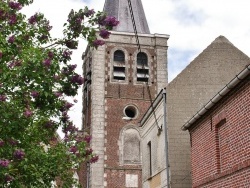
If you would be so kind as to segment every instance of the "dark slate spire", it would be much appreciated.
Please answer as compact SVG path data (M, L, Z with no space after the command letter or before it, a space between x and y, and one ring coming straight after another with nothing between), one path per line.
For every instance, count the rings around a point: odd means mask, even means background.
M117 18L120 22L118 26L113 29L115 31L130 32L134 32L133 25L131 19L130 11L128 3L128 0L105 0L104 10L109 16L113 16ZM131 2L133 10L135 22L136 24L137 32L140 33L150 34L149 28L147 22L143 8L141 0L131 0Z

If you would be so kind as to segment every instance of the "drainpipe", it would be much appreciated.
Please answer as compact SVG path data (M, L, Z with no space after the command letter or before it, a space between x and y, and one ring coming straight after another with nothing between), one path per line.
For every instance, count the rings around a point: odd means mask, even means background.
M164 107L164 117L163 124L165 136L165 149L166 161L166 165L167 181L167 187L170 188L170 181L169 166L169 162L168 147L168 135L167 120L167 111L166 106L167 108L166 104L167 100L166 102L166 87L165 89L164 87L163 91L162 95L163 93Z

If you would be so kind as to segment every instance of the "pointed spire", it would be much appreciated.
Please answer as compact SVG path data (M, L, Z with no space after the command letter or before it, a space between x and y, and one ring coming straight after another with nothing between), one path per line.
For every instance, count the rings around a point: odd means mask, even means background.
M104 10L103 11L107 13L109 16L113 16L117 18L120 22L118 26L113 29L115 31L130 32L134 32L130 11L128 3L128 0L105 0ZM150 34L149 28L147 22L143 7L141 0L131 0L132 7L135 21L138 34L139 33Z
M232 44L227 38L221 35L217 37L212 43L227 43Z

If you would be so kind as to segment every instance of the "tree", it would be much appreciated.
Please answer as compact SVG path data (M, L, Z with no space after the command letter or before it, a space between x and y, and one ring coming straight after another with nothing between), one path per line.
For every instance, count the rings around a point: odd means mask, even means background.
M23 7L32 3L32 0L20 0L16 1L0 0L0 187L51 187L53 182L59 178L62 182L62 187L70 187L78 184L73 178L73 173L72 169L78 168L80 163L84 161L97 162L98 156L94 155L89 147L90 137L86 135L79 134L78 129L74 126L67 113L74 104L67 101L66 98L73 97L77 94L77 90L84 82L84 78L74 72L76 65L70 64L72 50L77 49L79 37L85 38L91 46L96 48L104 44L104 40L96 39L99 37L106 39L111 34L108 30L120 23L113 17L108 17L104 13L95 11L86 7L77 11L71 11L68 16L68 20L64 25L64 38L51 38L50 33L51 27L48 21L42 13L36 13L28 19L20 11ZM61 127L65 136L62 140L58 140L56 130ZM97 36L97 30L99 30L99 36Z

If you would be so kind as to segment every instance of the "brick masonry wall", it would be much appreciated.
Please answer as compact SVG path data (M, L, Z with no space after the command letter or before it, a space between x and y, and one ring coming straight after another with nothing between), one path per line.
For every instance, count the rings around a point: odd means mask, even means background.
M165 50L157 51L155 46L141 45L142 52L146 53L148 58L149 74L150 75L148 84L136 81L136 58L138 51L136 45L130 44L125 44L107 43L106 49L105 80L105 151L104 172L105 170L104 179L104 183L105 187L117 187L121 188L130 187L128 183L134 180L129 177L132 176L136 177L136 182L133 187L142 187L141 168L141 161L133 164L133 163L128 164L123 161L123 155L122 150L123 144L122 135L124 128L128 127L135 128L139 131L140 129L138 123L151 104L150 99L154 99L157 94L157 88L162 87L158 84L167 83L166 74L166 55L166 48L164 47ZM121 50L125 53L126 79L123 81L118 81L113 79L113 72L112 68L113 64L113 54L115 50ZM129 105L133 105L138 109L138 113L137 117L131 120L123 120L122 118L126 116L124 113L124 108ZM141 38L142 43L152 43L148 38L142 39ZM160 77L156 77L158 73L161 73ZM161 70L158 70L158 66L160 66Z
M92 139L91 145L95 153L99 155L99 162L90 165L90 188L117 187L132 187L129 185L134 185L132 181L137 179L138 185L135 187L142 187L141 182L141 164L123 164L120 152L121 143L120 134L124 127L130 126L135 128L139 133L139 129L137 124L139 120L150 105L150 97L145 83L139 83L136 79L136 57L138 50L136 40L133 33L123 33L113 32L109 39L107 39L106 44L96 50L88 48L85 54L86 58L90 58L92 62L91 67L91 84L88 89L90 102L90 107L83 110L84 117L83 121L85 128L89 129ZM166 85L167 81L167 73L166 69L167 59L167 45L168 35L162 35L140 34L139 38L142 52L146 53L148 57L149 73L149 89L153 100L157 94L157 91ZM124 51L125 55L126 74L127 76L124 81L113 79L113 52L118 49ZM121 120L124 115L123 109L127 104L132 104L138 108L139 114L137 118L131 121ZM82 100L85 107L86 107L85 99ZM90 122L90 127L86 126Z
M191 187L190 139L188 131L183 131L179 128L187 121L210 99L223 87L237 74L242 70L250 63L250 59L227 40L223 39L223 37L219 37L213 42L197 57L172 81L168 84L167 91L167 124L169 132L169 155L171 175L171 184L172 188L178 188Z
M250 76L249 76L235 88L214 107L209 112L205 114L203 119L199 121L190 129L191 137L191 150L192 172L193 187L249 187L250 179Z

